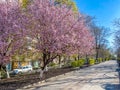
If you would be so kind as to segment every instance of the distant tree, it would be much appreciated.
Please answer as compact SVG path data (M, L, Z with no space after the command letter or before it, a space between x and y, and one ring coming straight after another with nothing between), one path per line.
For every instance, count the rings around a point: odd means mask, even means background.
M21 7L25 9L26 7L27 9L28 4L29 4L33 1L31 0L18 0L20 5L21 5Z
M114 25L116 28L117 29L115 33L115 40L114 38L116 52L118 60L119 58L120 60L120 18L119 18L114 21Z
M103 45L99 51L99 57L100 57L104 60L111 59L112 54L113 55L111 51L111 49L104 45L104 47Z
M95 39L95 48L94 46L96 53L95 58L96 56L96 62L100 56L99 54L103 54L99 52L103 49L103 47L107 46L106 45L108 42L107 38L109 35L109 29L104 27L101 27L96 25L94 19L96 18L89 16L85 16L86 20L86 23L90 29L90 30L92 34ZM107 48L104 48L105 49Z
M77 13L78 11L78 9L74 1L72 0L55 0L55 3L58 4L63 5L67 5L68 8L72 8L73 11Z

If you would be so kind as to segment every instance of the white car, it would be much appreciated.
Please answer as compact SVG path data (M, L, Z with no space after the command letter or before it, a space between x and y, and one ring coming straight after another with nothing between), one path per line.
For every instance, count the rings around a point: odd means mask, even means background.
M27 65L29 66L25 66L18 68L20 69L14 69L13 72L15 74L19 74L32 71L33 69L31 65Z

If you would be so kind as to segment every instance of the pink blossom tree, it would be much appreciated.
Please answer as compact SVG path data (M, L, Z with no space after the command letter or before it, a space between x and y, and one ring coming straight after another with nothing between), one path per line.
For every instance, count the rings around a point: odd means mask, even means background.
M41 78L46 65L53 61L54 58L61 54L71 55L80 53L79 54L83 55L90 52L93 47L93 45L94 39L89 31L89 28L85 25L83 16L81 14L77 15L75 15L73 11L69 8L63 5L61 6L55 6L53 0L35 0L33 1L23 9L16 3L13 2L9 3L4 3L0 4L0 66L6 65L6 63L10 61L10 57L14 55L18 50L20 55L21 54L25 47L26 41L26 37L28 37L32 38L36 41L35 45L36 45L35 49L40 53L42 53L43 66L42 67Z
M47 64L49 64L55 58L60 54L64 54L63 53L68 55L77 54L83 54L90 53L90 51L93 47L94 38L92 36L84 22L84 19L82 15L81 14L77 15L75 15L73 11L65 6L55 6L53 0L34 0L31 4L27 6L27 13L29 16L28 25L30 26L26 29L29 31L29 36L37 41L36 46L36 50L41 53L42 53L42 57L43 63L41 76L42 78L42 74Z
M9 3L7 2L3 3L0 3L0 68L4 66L8 63L9 63L11 56L13 56L16 52L17 51L23 47L25 42L24 38L26 34L25 29L26 31L24 24L26 20L25 17L24 13L21 13L22 11L18 4L14 2ZM8 76L9 78L9 75Z

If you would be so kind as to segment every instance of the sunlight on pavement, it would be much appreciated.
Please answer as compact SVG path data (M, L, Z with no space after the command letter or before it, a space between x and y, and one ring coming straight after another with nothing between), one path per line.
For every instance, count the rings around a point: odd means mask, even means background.
M116 61L110 60L112 61L109 61L96 65L83 69L82 69L75 71L70 72L64 75L57 76L49 79L48 78L47 82L40 83L36 84L29 88L23 89L26 90L120 90L120 89L119 85L118 72L114 71L118 68L117 67Z

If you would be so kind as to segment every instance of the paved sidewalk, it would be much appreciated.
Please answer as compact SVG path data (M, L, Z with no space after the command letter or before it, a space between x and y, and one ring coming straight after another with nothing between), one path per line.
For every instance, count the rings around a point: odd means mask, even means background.
M117 67L118 69L116 61L112 60L111 61L107 61L100 64L96 65L83 69L82 69L75 71L70 72L65 74L66 75L61 75L48 79L47 82L40 83L36 83L32 85L26 86L20 89L17 90L120 90L119 82L119 78L117 77L119 77L118 72L116 72Z

